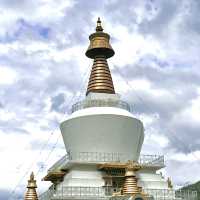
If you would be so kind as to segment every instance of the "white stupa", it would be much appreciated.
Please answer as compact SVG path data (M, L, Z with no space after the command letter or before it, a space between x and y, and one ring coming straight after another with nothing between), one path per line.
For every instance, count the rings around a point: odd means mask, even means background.
M41 200L74 199L98 199L121 198L130 198L139 200L143 199L172 200L182 200L184 195L180 192L175 192L169 179L167 180L157 171L165 167L163 155L142 155L140 154L144 138L144 130L142 122L134 117L130 110L129 104L121 100L119 95L115 93L111 75L106 59L114 55L114 51L109 43L110 36L103 31L99 18L97 22L96 32L90 35L90 45L86 53L88 57L94 59L85 99L81 102L78 102L72 106L72 113L66 120L61 123L60 127L66 150L66 155L58 161L48 170L48 174L44 178L45 181L52 181L52 186L38 198ZM186 199L191 200L195 198L195 193L189 193Z

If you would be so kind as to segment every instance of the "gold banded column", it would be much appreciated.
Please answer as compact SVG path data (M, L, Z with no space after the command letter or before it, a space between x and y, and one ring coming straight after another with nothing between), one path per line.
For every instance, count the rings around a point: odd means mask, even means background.
M129 163L127 165L125 176L125 180L123 188L123 193L124 195L129 194L139 194L141 193L141 189L137 186L137 180L136 176L135 171L139 170L141 167L136 163L129 161Z

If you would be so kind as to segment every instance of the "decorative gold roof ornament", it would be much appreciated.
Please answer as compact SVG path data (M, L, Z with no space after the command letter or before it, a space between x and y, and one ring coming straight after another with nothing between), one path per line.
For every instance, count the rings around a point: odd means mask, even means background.
M25 196L24 200L38 200L36 189L37 188L36 181L35 179L34 181L34 176L33 171L30 176L30 180L29 178L27 187L28 189L25 195Z
M173 186L172 181L170 177L169 176L167 180L168 186L169 189L173 189Z
M99 17L97 21L96 32L92 34L89 36L90 44L86 52L86 56L94 60L91 73L86 94L87 96L90 92L116 94L115 93L114 86L108 64L106 59L111 57L114 55L114 51L111 46L109 42L110 38L109 34L103 32L103 28L102 27L100 18Z
M125 176L124 174L125 180L122 188L120 188L120 191L114 192L113 193L111 199L112 200L146 200L149 198L148 194L147 194L143 191L142 187L138 186L137 181L136 173L135 172L141 169L142 169L143 166L138 163L139 162L131 161L130 160L126 163L115 162L110 163L106 163L98 165L98 169L102 170L119 169L125 169Z
M123 188L123 194L139 194L141 190L137 185L137 179L135 173L135 171L139 170L141 168L138 163L131 161L129 161L127 165L125 176L125 180Z
M142 187L137 186L137 180L135 172L141 169L142 167L137 162L133 161L128 161L126 169L125 178L124 186L123 187L122 194L126 196L126 195L129 196L129 195L131 196L133 200L139 199L142 200L146 200L147 195L144 192L143 194Z
M41 180L44 181L51 181L53 183L57 183L62 182L64 177L67 172L68 171L64 171L58 170L60 171L49 171L47 175Z

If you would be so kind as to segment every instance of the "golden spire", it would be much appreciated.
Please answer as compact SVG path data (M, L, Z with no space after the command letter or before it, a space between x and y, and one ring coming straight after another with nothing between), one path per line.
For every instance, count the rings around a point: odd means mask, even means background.
M140 189L137 185L137 179L135 173L135 171L139 170L141 168L137 163L130 161L129 162L127 166L125 176L125 180L123 188L123 194L132 194L130 195L136 194L140 194L141 192L141 187Z
M170 177L169 176L167 180L168 186L169 189L173 189L173 186L172 181Z
M37 186L36 184L36 180L34 180L34 176L33 171L30 176L30 180L29 178L27 187L28 189L25 195L25 196L24 200L38 200L37 194L36 191Z
M106 59L111 57L114 55L114 51L109 43L110 38L109 34L103 32L103 29L101 25L101 21L99 17L97 21L96 32L92 34L89 36L90 44L86 52L86 56L90 58L94 59L94 61L89 81L87 90L86 95L90 92L103 93L107 93L114 94L115 92L111 75Z
M97 22L96 32L101 31L103 31L103 29L101 25L101 21L99 16Z

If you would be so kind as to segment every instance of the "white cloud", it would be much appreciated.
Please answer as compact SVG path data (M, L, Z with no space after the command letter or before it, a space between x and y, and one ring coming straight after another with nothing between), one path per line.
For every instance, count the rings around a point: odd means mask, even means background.
M12 119L16 118L16 113L14 112L9 111L5 110L2 110L1 108L0 113L0 120L3 121L14 120Z
M20 1L16 1L18 3L14 3L15 1L3 1L0 4L1 17L0 22L0 35L3 36L7 33L10 32L9 30L15 31L18 28L16 22L21 19L27 20L28 21L32 23L43 23L48 24L53 22L55 23L59 18L64 17L66 9L72 7L74 3L70 0L57 0L56 2L53 0L42 0L33 1L31 0L27 2L25 1L18 2Z
M188 120L197 121L195 122L200 123L200 116L199 118L200 112L200 93L199 91L199 95L196 99L192 100L191 107L188 107L187 109L183 111L181 118L183 118L182 116L185 116L187 118L191 118Z
M16 71L15 71L12 69L8 67L2 66L0 66L0 85L7 85L12 84L17 81L17 75Z
M141 35L137 33L139 32L131 33L129 32L128 28L121 25L117 25L113 28L111 23L107 26L110 27L111 32L110 34L115 37L116 41L116 42L112 43L116 53L112 60L113 63L118 65L118 66L122 67L126 65L135 63L138 59L142 57L142 55L149 54L154 54L158 55L161 59L166 57L165 56L165 52L163 51L162 50L160 45L158 41L153 38L153 37L149 36L145 38Z
M199 161L200 157L200 151L196 151L192 152L188 154L179 153L175 153L175 152L168 157L172 160L179 161L183 162L192 163L195 161Z

